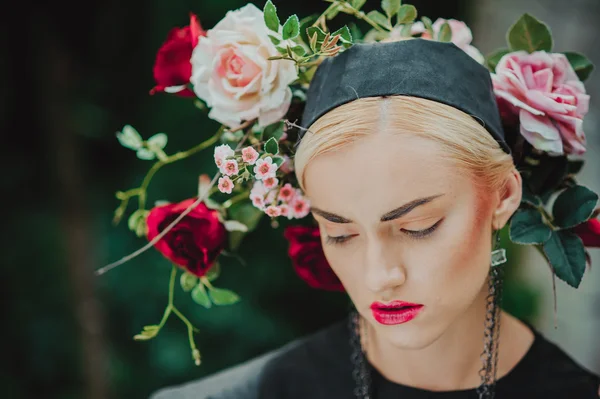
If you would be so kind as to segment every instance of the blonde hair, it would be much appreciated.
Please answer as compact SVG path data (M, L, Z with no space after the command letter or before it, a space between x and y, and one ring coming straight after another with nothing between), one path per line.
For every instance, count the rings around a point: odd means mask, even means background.
M408 96L361 98L333 109L314 122L304 136L295 156L295 165L296 173L301 189L305 189L304 173L307 165L313 158L357 141L362 137L380 132L399 134L409 134L432 140L441 145L444 151L444 157L475 177L474 183L488 190L501 190L509 174L515 167L511 156L502 150L500 146L487 130L473 117L453 107L435 101Z

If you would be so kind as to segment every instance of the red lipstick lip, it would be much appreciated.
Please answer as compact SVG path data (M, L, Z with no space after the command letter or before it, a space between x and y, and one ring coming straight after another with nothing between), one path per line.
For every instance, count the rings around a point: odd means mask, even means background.
M385 310L389 311L396 310L403 307L415 307L419 306L421 307L425 305L396 300L398 301L394 301L387 303L377 302L373 302L371 306L372 311L376 309L380 310Z
M376 302L372 303L371 308L374 319L381 324L390 325L402 324L412 320L419 314L424 307L424 305L400 301L393 301L388 303Z

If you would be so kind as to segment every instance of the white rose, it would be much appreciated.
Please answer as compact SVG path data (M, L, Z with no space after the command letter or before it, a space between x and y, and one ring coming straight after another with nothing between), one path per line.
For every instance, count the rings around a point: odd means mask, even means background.
M224 18L199 41L192 54L192 75L190 80L198 97L206 102L210 110L209 117L229 127L238 126L243 121L258 118L259 126L265 126L282 119L289 109L292 97L292 93L289 86L298 76L294 62L287 60L268 60L269 57L280 55L268 36L270 32L264 22L263 12L251 3L239 9L228 12Z

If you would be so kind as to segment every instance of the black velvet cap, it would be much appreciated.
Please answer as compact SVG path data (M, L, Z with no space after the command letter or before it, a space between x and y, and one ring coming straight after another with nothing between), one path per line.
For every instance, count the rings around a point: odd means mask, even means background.
M306 129L320 117L334 108L357 99L368 97L401 95L419 97L443 103L456 108L474 117L498 142L504 151L511 155L510 147L506 143L498 108L492 86L490 72L454 44L422 39L414 39L392 42L357 43L336 56L327 58L319 65L308 89L306 103L301 124ZM299 141L305 132L301 130Z

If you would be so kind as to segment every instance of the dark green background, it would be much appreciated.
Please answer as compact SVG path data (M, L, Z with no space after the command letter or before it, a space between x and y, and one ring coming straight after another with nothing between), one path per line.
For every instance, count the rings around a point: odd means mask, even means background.
M113 133L130 123L145 137L161 131L169 134L168 153L188 148L212 134L219 127L187 100L165 95L149 96L155 53L172 27L188 25L188 12L194 11L208 30L229 11L246 3L232 0L211 1L117 0L79 2L60 0L43 4L15 3L6 16L2 40L5 50L0 71L6 80L0 97L6 142L0 148L3 167L4 238L2 242L3 274L0 284L3 338L0 343L2 398L144 398L159 387L189 381L272 349L341 318L349 307L344 294L318 292L307 287L295 276L286 254L287 245L279 229L272 229L266 218L240 248L246 267L230 257L222 260L222 275L215 284L235 290L244 298L239 305L207 310L196 305L177 288L176 302L201 330L196 339L203 356L203 366L196 368L190 358L185 326L173 317L156 340L139 343L131 339L144 325L158 323L166 303L170 265L154 249L100 278L93 277L92 271L144 245L125 226L111 227L112 212L118 204L113 192L137 186L151 163L137 160L132 152L119 145ZM198 174L215 170L208 152L160 170L150 186L149 203L163 199L179 201L195 195ZM414 1L422 16L469 19L467 1ZM520 316L532 317L534 308L527 290L512 283L505 304ZM324 10L325 2L313 1L274 1L283 17L295 12L301 17ZM368 1L366 10L378 7L378 1Z

